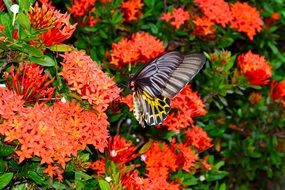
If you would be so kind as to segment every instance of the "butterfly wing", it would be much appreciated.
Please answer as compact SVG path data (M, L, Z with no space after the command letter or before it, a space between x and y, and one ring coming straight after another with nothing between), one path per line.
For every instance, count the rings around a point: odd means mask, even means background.
M162 123L164 121L170 110L170 102L169 98L161 97L162 96L157 97L153 97L149 95L146 91L138 91L133 94L134 98L134 114L136 118L142 126L145 126L145 124L150 125L148 126L158 125Z
M174 51L173 52L169 52L157 58L145 66L132 80L137 89L140 89L147 92L150 96L155 97L162 96L171 98L175 96L199 71L203 66L205 62L205 57L201 54L192 54L184 55L178 52Z

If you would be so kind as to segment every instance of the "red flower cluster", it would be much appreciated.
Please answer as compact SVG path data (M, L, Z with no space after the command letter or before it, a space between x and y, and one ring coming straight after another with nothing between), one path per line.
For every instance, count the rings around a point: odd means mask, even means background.
M195 3L197 3L204 14L209 20L221 25L224 27L232 20L232 15L231 13L229 4L223 0L214 0L216 1L208 0L195 0Z
M109 103L115 99L119 98L119 94L121 91L116 85L114 81L105 74L101 69L101 67L82 51L74 51L65 53L62 57L64 58L62 64L62 72L60 73L64 78L67 82L71 89L75 91L81 95L82 99L86 99L90 104L94 105L96 110L100 112L105 111Z
M229 23L231 28L236 29L240 32L246 33L248 37L252 40L256 33L261 31L262 25L263 23L259 13L255 7L251 7L248 3L244 2L245 3L237 2L231 5L223 0L211 1L213 0L194 0L199 6L203 13L209 20L221 25L222 27L226 27Z
M143 2L142 4L141 0L127 0L129 1L122 2L121 5L122 11L124 15L126 21L128 21L128 22L137 20L142 14L141 9L143 6Z
M171 26L172 26L176 29L180 29L178 28L187 21L188 21L190 17L188 12L183 10L182 8L178 8L174 9L172 12L164 13L161 17L161 19L167 22L170 22Z
M280 100L284 107L285 107L285 80L282 81L278 83L277 81L272 81L270 91L271 96L273 100Z
M33 107L22 108L22 103L17 96L13 97L10 92L5 92L0 95L7 95L9 98L1 96L1 100L5 98L5 102L2 101L1 111L3 110L7 111L11 110L14 112L5 113L1 116L6 119L0 125L1 129L0 134L5 136L5 142L11 142L17 139L21 146L20 150L15 151L19 157L19 162L32 157L37 156L41 158L41 164L48 164L47 172L51 175L58 175L61 179L61 173L64 168L67 161L70 160L70 156L76 156L78 150L82 150L85 149L87 144L93 144L99 151L103 152L105 147L107 147L108 130L107 129L108 124L107 117L104 113L97 113L85 110L75 103L55 103L51 108L44 104L37 104ZM6 100L16 101L12 103ZM15 108L16 104L20 107ZM13 115L13 113L17 113L17 115ZM20 108L21 112L18 111Z
M210 18L204 16L204 17L195 16L193 22L195 25L194 31L193 33L197 36L202 38L203 39L210 39L215 38L215 33L216 29L215 27L215 23L209 19Z
M40 30L38 29L48 28L48 30L43 33L40 34L39 39L43 42L45 46L49 46L60 43L67 39L72 35L75 30L77 24L71 25L69 22L70 15L66 14L62 14L58 11L53 8L47 8L46 4L42 4L40 8L36 2L35 6L29 13L30 21L33 28Z
M0 88L0 118L7 119L11 118L16 115L20 113L21 113L24 108L24 102L25 102L22 98L22 96L14 93L6 88Z
M126 140L118 135L117 135L112 138L109 139L108 144L108 151L109 159L116 163L120 163L123 164L133 159L139 155L135 153L134 154L136 147L132 145L132 143L125 142L127 141Z
M230 24L231 28L236 29L237 29L237 31L246 33L249 38L249 39L253 40L253 38L256 34L256 33L261 31L263 23L262 18L261 20L260 14L256 9L255 7L251 7L248 3L244 2L243 3L239 2L237 2L232 5L231 6L231 10L233 19L232 19Z
M54 78L48 81L49 75L49 73L43 74L43 67L40 66L36 64L29 63L25 63L20 65L16 72L14 71L14 67L13 65L10 69L10 75L8 72L4 72L4 76L6 80L8 88L13 91L20 95L23 95L23 99L27 101L37 101L44 98L46 100L50 100L56 87L52 87L48 88L52 83L54 79Z
M251 85L264 85L268 84L269 80L269 79L272 75L272 69L269 63L265 60L264 56L258 55L259 54L254 54L250 51L247 52L247 53L239 55L237 60L237 64L241 71L247 78Z
M46 29L52 26L56 22L57 18L57 16L55 15L59 14L59 11L57 11L53 8L48 8L46 4L42 4L42 5L40 8L38 3L37 1L35 5L29 12L29 17L31 24L31 25L34 29L39 30Z
M202 152L206 150L212 146L212 140L203 129L197 126L192 126L192 128L187 130L186 133L186 143L185 141L186 146L191 146L196 147L194 148L200 152Z
M132 36L130 40L125 38L122 39L122 40L117 43L112 44L111 63L115 65L119 68L123 66L127 65L130 63L140 62L144 63L164 52L164 50L163 43L160 41L155 37L145 32L140 32L133 35Z
M87 13L92 7L94 7L96 0L73 0L72 4L70 8L70 11L72 15L77 16L84 16L86 12Z
M49 0L38 0L38 2L42 3L40 4L45 4L45 6L47 6L49 8L56 8L51 4L53 3Z
M206 114L205 106L202 101L197 92L193 92L188 84L176 97L172 99L171 104L172 111L167 118L163 123L163 125L168 127L169 130L178 131L180 131L180 129L186 128L193 124L193 118L196 117L201 116Z

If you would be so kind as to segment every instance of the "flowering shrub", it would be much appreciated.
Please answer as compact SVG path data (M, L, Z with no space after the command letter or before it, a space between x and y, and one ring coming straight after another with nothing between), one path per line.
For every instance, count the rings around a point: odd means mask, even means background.
M133 0L70 0L66 1L50 0L0 0L0 189L70 189L135 190L226 189L282 189L284 175L285 147L284 132L285 120L285 92L284 63L283 28L285 20L281 1L251 1L247 2L216 0L173 1ZM130 77L137 73L140 69L158 56L173 50L179 51L185 54L193 52L203 53L208 60L197 76L170 100L171 110L161 125L142 128L133 113L134 105L132 94L128 86Z

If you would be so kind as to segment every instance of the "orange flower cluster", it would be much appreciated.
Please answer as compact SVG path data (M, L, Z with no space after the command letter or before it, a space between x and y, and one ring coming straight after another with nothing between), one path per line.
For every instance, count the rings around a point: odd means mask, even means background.
M192 126L192 128L191 129L187 129L186 134L186 143L185 141L186 146L191 146L196 147L194 148L200 152L202 152L206 150L212 146L212 140L203 129L197 126Z
M255 7L251 7L248 3L244 2L245 3L237 2L231 5L223 0L211 1L213 0L195 0L195 3L197 3L202 11L205 17L207 17L209 21L212 21L220 25L225 28L227 24L230 24L230 28L237 29L237 31L246 33L246 35L252 40L256 33L261 31L262 25L263 23L259 13Z
M163 125L168 127L169 130L178 131L179 131L184 128L184 129L188 127L193 124L193 118L196 117L201 116L206 114L205 106L200 97L199 97L197 92L193 92L188 84L176 97L172 99L171 104L172 111L167 118L163 123Z
M120 102L123 103L127 104L129 108L130 111L133 111L134 107L133 96L132 94L128 94L127 96L123 97L121 97Z
M273 100L280 100L284 107L285 107L285 80L282 81L278 83L277 81L272 81L270 91L271 96Z
M13 91L20 95L23 95L23 99L27 101L37 101L43 98L45 98L45 100L50 100L52 97L55 87L51 87L47 88L53 83L54 78L48 81L47 81L49 77L49 73L47 73L43 75L43 72L44 68L36 64L29 63L25 63L20 65L16 72L14 71L14 67L13 65L10 69L10 75L8 72L4 72L4 76L6 80L8 88Z
M248 3L244 2L243 3L239 2L237 2L232 5L231 6L231 10L233 19L232 19L230 24L231 28L236 29L237 29L237 31L246 33L250 40L253 40L253 38L256 34L256 33L261 31L263 23L260 14L256 9L255 7L251 7Z
M189 13L181 8L177 8L172 11L173 12L163 13L163 16L162 14L161 19L167 22L170 22L170 25L174 27L175 29L179 29L180 26L190 19Z
M145 32L140 32L133 35L132 36L130 40L123 38L122 40L117 43L112 44L112 46L111 63L115 65L119 68L123 66L127 65L130 63L140 62L145 63L155 57L164 52L164 50L163 43L160 41L155 37Z
M65 103L57 102L51 107L49 107L45 104L37 104L33 107L22 108L18 114L7 117L7 113L1 116L7 118L0 126L1 128L0 134L5 136L5 142L11 142L17 139L22 147L16 152L19 157L19 162L32 157L37 156L41 158L41 164L48 164L47 172L52 176L57 174L61 179L61 173L64 168L67 161L70 160L70 156L76 156L78 150L82 150L85 149L87 144L92 144L102 153L107 145L108 132L107 128L108 124L107 117L104 113L97 113L85 110L75 103ZM11 105L10 101L9 103L3 103L7 106ZM17 112L16 108L13 112ZM18 104L21 104L18 99ZM1 97L2 100L5 97ZM7 100L13 100L12 98Z
M20 113L21 113L24 108L24 102L25 102L22 98L22 96L14 93L6 88L0 88L0 118L7 119L11 118L16 115Z
M121 5L122 11L124 15L126 21L129 21L127 22L138 20L138 19L142 14L141 9L143 6L143 2L142 4L141 0L127 0L129 1L122 2Z
M268 84L269 80L269 79L272 75L272 69L269 63L265 60L264 56L258 55L259 54L254 54L250 51L247 52L247 53L239 55L237 60L237 64L241 71L247 78L250 84L255 85L264 85Z
M195 0L195 3L197 3L205 16L209 18L209 20L213 21L218 24L219 24L223 27L225 27L232 19L232 17L229 4L223 0L214 0L216 1L208 0Z
M86 99L91 104L95 106L95 109L101 113L101 112L105 111L109 103L115 99L119 98L119 94L121 91L116 85L114 81L110 78L102 71L100 66L95 62L87 55L86 55L84 51L71 51L73 52L68 52L61 56L65 59L60 63L63 65L61 74L67 82L71 89L75 91L81 95L82 99Z
M195 35L204 39L211 39L215 38L215 31L216 33L215 23L212 21L207 17L203 16L204 17L195 16L193 22L195 25L194 32L193 32Z
M70 11L72 15L77 16L84 16L86 12L87 13L92 7L94 7L96 0L73 0L72 4L70 8Z
M56 22L57 18L57 16L55 15L59 14L59 11L57 11L53 8L48 8L46 4L44 3L40 8L38 3L37 1L35 5L29 12L29 17L31 24L31 25L34 29L39 30L45 29L51 27Z
M37 3L36 3L34 8L29 12L30 21L32 26L36 29L41 29L49 27L48 30L41 34L40 33L39 39L43 42L45 46L50 46L56 44L58 44L71 37L76 28L76 24L72 25L69 23L70 15L66 14L62 14L58 11L53 8L47 8L46 4L42 4L41 8Z
M145 182L144 186L148 188L145 189L161 189L165 190L172 189L180 189L179 184L172 182L168 182L168 178L170 177L170 171L176 171L182 169L188 172L195 171L199 166L194 165L197 161L202 162L206 162L199 159L195 150L189 146L196 146L186 141L185 143L181 144L175 143L173 140L171 148L166 143L162 143L154 142L149 150L146 152L145 157L146 157L145 161L147 173L148 181ZM212 146L212 144L208 144L208 147L204 147L203 140L208 140L204 137L210 138L204 135L205 132L201 129L201 130L192 129L196 130L197 134L191 134L192 139L193 138L201 144L204 150ZM198 135L198 137L194 136Z

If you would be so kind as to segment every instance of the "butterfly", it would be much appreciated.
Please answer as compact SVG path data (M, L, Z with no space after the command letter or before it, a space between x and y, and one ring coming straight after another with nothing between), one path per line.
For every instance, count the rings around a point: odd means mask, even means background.
M173 52L168 52L156 58L152 61L144 66L137 74L130 78L129 85L133 94L134 104L134 116L144 128L145 125L152 126L161 124L166 118L170 110L170 99L176 96L183 88L201 69L207 60L203 54L194 53L185 55L177 51L171 51Z

